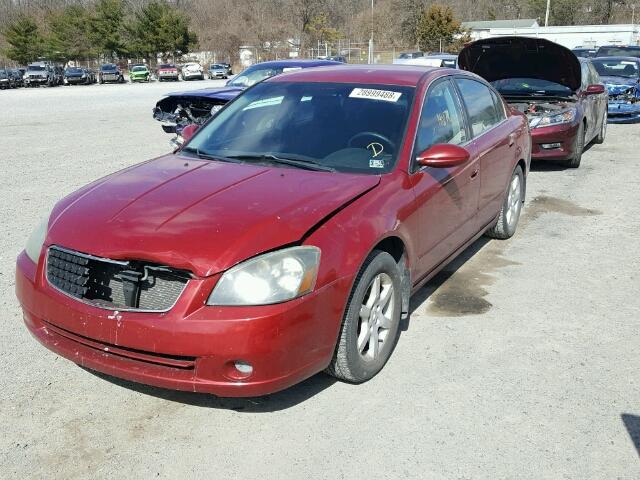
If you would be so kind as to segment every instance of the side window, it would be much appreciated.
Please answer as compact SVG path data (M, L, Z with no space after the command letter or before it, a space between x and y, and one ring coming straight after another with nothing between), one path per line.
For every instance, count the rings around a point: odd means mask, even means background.
M491 94L493 98L495 107L496 107L496 112L497 118L501 121L505 119L506 117L504 104L503 102L497 93L491 90Z
M581 88L584 89L590 84L590 74L588 66L589 65L585 62L581 62Z
M448 81L442 81L429 90L422 109L416 142L416 153L422 152L433 145L440 143L461 144L468 141L462 113L458 104L456 95L453 85Z
M455 81L459 88L465 105L467 109L472 132L474 138L501 121L502 118L496 108L492 92L486 85L471 79L457 78Z

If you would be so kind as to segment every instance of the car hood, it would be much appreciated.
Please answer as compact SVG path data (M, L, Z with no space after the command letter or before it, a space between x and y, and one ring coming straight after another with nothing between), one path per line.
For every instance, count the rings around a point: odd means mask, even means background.
M108 176L89 185L65 198L57 204L50 218L47 243L106 258L121 260L143 260L188 270L201 277L212 275L260 253L297 242L313 227L350 201L375 187L381 181L379 176L323 172L198 160L176 155L167 155Z
M579 90L581 83L581 69L580 62L572 51L551 41L539 38L517 37L496 37L476 41L463 48L458 57L458 64L460 68L477 74L490 82L508 78L532 78L550 81L567 87L574 91Z
M185 92L172 92L167 95L167 97L200 98L215 99L229 101L237 96L246 89L243 87L222 87L218 88L203 89Z
M615 76L602 76L601 79L605 85L610 95L618 95L624 93L629 90L635 88L637 94L640 93L640 84L637 79Z

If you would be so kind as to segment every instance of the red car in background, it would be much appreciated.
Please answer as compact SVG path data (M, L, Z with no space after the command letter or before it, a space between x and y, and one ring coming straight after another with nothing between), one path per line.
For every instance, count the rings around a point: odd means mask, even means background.
M272 77L246 90L197 131L180 151L126 169L94 182L60 201L32 236L17 261L16 288L28 330L47 348L83 366L126 379L167 388L232 396L256 396L283 389L323 370L354 384L370 379L382 369L396 345L401 317L409 312L409 297L483 233L498 239L514 235L524 198L530 159L530 139L525 115L510 109L490 85L473 74L451 69L418 67L342 66L301 70Z
M553 42L539 38L517 37L499 37L480 40L467 45L459 55L459 68L476 73L492 83L510 105L528 116L531 129L533 160L560 160L573 169L579 167L585 146L592 142L603 143L606 135L608 94L594 67L588 59L579 58L570 50Z
M179 81L179 71L176 65L170 64L162 64L157 67L157 76L159 81L171 80L172 81Z

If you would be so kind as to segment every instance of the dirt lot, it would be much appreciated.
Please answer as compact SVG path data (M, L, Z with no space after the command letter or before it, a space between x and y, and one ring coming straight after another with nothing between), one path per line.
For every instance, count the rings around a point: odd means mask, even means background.
M97 376L44 349L25 331L14 292L14 262L32 228L57 199L97 177L168 151L168 137L151 118L151 108L163 92L222 83L206 81L193 83L44 88L0 92L2 172L0 187L0 306L0 478L251 478L582 479L640 479L640 352L638 331L640 310L640 191L638 180L640 125L611 126L606 143L588 150L578 171L540 165L530 174L527 204L517 236L507 242L480 240L412 301L414 310L389 365L372 382L359 386L346 385L321 374L284 392L257 400L225 399L162 390Z

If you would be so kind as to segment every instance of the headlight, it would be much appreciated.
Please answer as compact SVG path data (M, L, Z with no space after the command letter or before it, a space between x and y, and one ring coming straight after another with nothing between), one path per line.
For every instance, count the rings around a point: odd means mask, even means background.
M207 302L208 305L264 305L278 303L296 298L312 291L315 285L320 257L320 249L312 246L302 246L289 248L262 255L237 265L224 273L222 277L216 285Z
M27 242L25 249L27 256L37 264L41 253L42 247L44 243L46 237L49 218L48 216L40 222L34 230L30 236Z
M537 128L560 124L566 123L570 123L574 121L576 117L576 109L570 109L565 111L555 114L550 115L548 114L530 118L529 123L531 128Z

